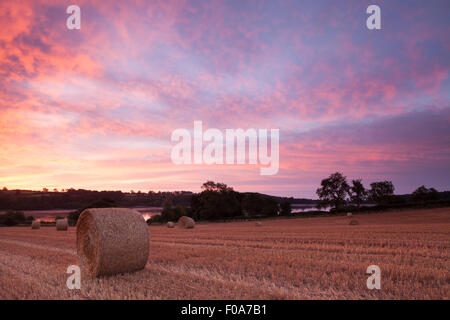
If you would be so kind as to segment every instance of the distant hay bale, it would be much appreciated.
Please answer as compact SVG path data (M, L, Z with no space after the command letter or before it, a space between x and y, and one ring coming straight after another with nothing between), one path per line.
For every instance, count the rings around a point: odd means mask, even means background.
M167 222L167 227L170 228L174 228L175 227L175 223L173 222Z
M32 223L31 228L34 229L40 229L41 223L40 225L40 221L37 221L36 220L32 221Z
M359 225L360 224L358 220L352 219L349 223L349 225Z
M142 215L136 211L124 208L91 208L83 211L78 220L76 228L77 238L77 250L81 269L93 276L111 275L119 273L131 272L143 269L147 262L149 254L149 230L146 222Z
M255 223L256 226L261 227L262 226L262 222L258 221Z
M352 217L352 213L351 212L347 212L347 217Z
M195 224L195 222L192 218L185 216L181 216L178 221L178 225L179 227L187 229L194 228Z
M56 222L56 230L59 231L67 231L68 229L68 220L66 219L57 219Z

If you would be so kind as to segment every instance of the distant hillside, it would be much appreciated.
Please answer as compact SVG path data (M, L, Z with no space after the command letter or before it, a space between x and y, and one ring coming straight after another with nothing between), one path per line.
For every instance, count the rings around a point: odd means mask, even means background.
M273 198L279 203L282 201L287 200L289 203L294 204L309 204L314 205L318 203L319 201L320 200L316 200L304 198L282 197L274 196L269 195L260 193L254 193L246 192L241 194L256 194L265 197L269 197Z
M6 210L10 209L17 210L41 210L64 209L78 209L86 206L96 201L103 199L113 200L119 206L127 207L146 206L160 206L165 199L170 198L175 205L189 205L192 192L187 191L171 192L152 192L144 193L140 192L132 193L126 193L119 191L97 191L78 189L80 190L70 189L64 192L33 191L25 190L6 190L0 191L0 210Z
M77 209L82 208L96 201L103 199L109 199L114 201L118 206L129 207L136 207L140 206L147 207L157 207L161 206L165 199L170 199L174 205L190 206L191 197L194 193L187 191L165 192L152 192L144 193L139 191L130 193L118 191L96 191L80 189L69 189L63 192L38 191L22 190L0 190L0 210L41 210L64 209ZM292 204L316 204L318 200L276 197L268 195L260 194L267 197L273 197L278 203L285 199Z

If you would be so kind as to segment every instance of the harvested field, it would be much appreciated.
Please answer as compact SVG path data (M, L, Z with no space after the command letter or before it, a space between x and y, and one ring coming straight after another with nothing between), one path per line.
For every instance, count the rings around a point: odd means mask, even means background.
M352 216L361 223L350 227L347 216L297 219L264 220L264 228L256 227L254 222L200 223L193 229L168 228L164 225L150 227L150 255L145 269L138 272L99 278L82 277L81 290L69 290L66 286L68 265L78 265L75 228L71 228L66 232L57 232L54 227L42 227L38 230L32 230L28 227L11 227L0 228L0 299L448 299L450 290L450 208L357 215ZM365 272L369 265L378 265L381 270L381 290L367 290L366 283L368 276Z

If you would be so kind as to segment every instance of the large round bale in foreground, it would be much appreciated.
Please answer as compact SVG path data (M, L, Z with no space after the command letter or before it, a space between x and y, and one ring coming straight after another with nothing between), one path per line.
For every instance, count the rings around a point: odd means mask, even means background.
M124 208L93 208L84 210L79 217L76 228L77 238L77 250L81 269L93 276L111 275L119 273L131 272L143 269L147 262L149 254L149 230L144 218L136 211Z
M67 231L68 229L68 220L66 219L57 219L56 222L56 230L59 231Z
M170 221L168 222L167 223L167 227L170 228L174 228L175 227L175 223Z
M178 226L182 228L191 229L189 228L194 228L195 224L195 222L192 218L185 216L183 216L179 218L178 222Z
M34 229L40 229L41 223L40 225L40 221L38 221L34 220L33 222L32 220L31 228Z
M352 219L349 223L349 225L359 225L360 224L358 220L354 219Z

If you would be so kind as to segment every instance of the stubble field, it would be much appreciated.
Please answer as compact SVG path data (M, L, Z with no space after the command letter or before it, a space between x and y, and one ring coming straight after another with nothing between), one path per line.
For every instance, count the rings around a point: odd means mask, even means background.
M66 285L67 277L66 270L69 265L77 265L75 227L66 232L56 231L54 227L43 227L37 231L22 227L0 228L0 299L448 299L450 290L450 208L439 209L404 211L353 216L361 223L355 226L348 225L350 219L346 217L329 217L294 219L264 220L261 227L255 226L255 222L211 223L199 224L193 230L169 229L163 226L150 226L150 255L146 268L138 272L94 279L82 276L81 290L69 290ZM369 290L366 285L368 276L365 272L369 265L378 265L381 270L381 290Z

